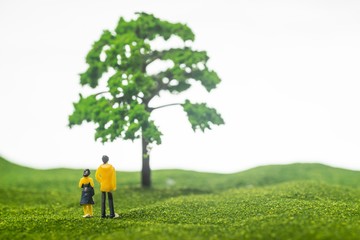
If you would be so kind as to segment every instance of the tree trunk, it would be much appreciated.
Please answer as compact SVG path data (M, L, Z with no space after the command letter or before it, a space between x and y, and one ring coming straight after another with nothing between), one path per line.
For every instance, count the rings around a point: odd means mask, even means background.
M148 142L142 136L142 169L141 180L142 186L143 188L147 188L151 187L151 175L150 162L149 164L150 158L147 147L148 146Z

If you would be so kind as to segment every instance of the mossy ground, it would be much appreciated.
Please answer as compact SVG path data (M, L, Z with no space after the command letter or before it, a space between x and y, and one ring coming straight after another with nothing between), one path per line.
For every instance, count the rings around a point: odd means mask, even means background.
M120 215L120 219L101 219L99 215L100 209L100 197L97 182L95 188L95 217L90 219L82 219L82 209L79 205L80 189L76 188L83 170L58 169L54 170L36 170L13 165L0 158L0 239L183 239L358 239L360 235L360 190L357 185L360 181L359 172L333 168L317 164L296 164L280 166L265 166L234 174L216 174L171 170L153 171L153 189L142 190L138 185L139 173L118 173L118 190L114 193L115 209Z

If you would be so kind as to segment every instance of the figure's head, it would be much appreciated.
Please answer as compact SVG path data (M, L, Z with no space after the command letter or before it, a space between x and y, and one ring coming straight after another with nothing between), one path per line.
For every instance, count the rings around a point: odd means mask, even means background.
M90 174L90 170L89 169L85 169L83 173L84 178L85 177L88 177Z
M103 155L102 158L102 160L104 164L108 162L109 161L109 157L105 155Z

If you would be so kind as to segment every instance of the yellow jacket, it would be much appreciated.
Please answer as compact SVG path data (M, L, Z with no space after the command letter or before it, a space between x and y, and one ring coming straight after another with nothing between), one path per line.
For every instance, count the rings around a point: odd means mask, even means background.
M99 166L95 174L96 179L100 184L100 191L103 192L108 192L115 191L116 189L116 175L115 168L110 164L106 163Z
M82 177L79 182L79 188L83 187L82 186L82 184L86 184L90 183L91 186L94 187L94 183L92 178L90 177Z

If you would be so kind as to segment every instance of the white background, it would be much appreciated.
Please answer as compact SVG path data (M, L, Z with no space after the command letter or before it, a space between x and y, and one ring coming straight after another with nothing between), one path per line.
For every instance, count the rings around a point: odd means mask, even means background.
M351 169L360 169L360 67L360 2L348 0L254 0L250 1L150 0L101 0L0 0L0 155L16 163L37 168L69 167L74 168L96 168L101 162L101 155L107 154L117 170L139 170L141 166L141 141L127 141L119 140L104 145L94 141L94 127L91 123L68 129L68 116L73 110L72 103L78 101L78 93L90 93L89 89L80 87L78 74L86 70L85 57L91 46L105 29L114 30L120 15L129 20L135 17L134 13L144 11L168 21L186 23L196 35L193 49L206 50L210 58L209 65L222 79L222 83L210 94L198 85L185 94L173 97L163 94L156 104L170 103L189 98L194 102L206 102L221 113L226 124L205 132L193 132L183 111L177 106L154 111L153 118L163 134L161 146L154 146L151 152L151 165L153 169L176 168L218 172L234 172L260 165L300 162L318 162Z

